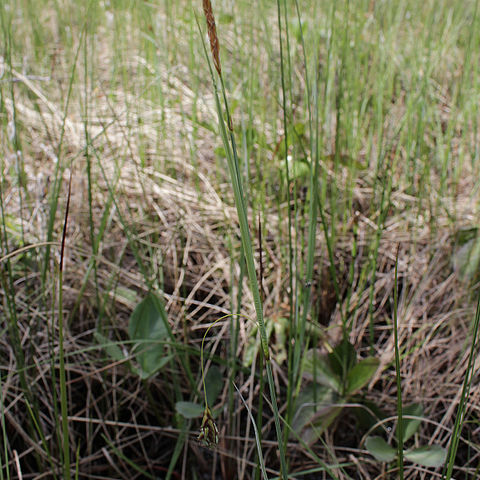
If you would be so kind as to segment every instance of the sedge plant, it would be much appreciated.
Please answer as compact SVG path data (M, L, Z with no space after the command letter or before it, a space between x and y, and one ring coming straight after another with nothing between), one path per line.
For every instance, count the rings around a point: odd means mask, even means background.
M239 158L233 128L233 123L228 104L225 85L222 73L219 52L219 43L213 11L210 0L203 0L203 9L207 24L211 52L215 69L218 76L225 112L222 109L218 82L207 53L205 42L203 44L213 84L220 132L227 158L228 166L234 194L236 208L239 222L243 252L245 258L250 287L253 296L257 322L260 332L262 351L264 355L268 382L276 432L278 442L282 476L283 480L287 480L288 476L284 441L281 428L271 361L268 345L267 333L263 313L262 303L255 265L253 248L247 214L247 208L239 166ZM225 122L224 112L226 116Z

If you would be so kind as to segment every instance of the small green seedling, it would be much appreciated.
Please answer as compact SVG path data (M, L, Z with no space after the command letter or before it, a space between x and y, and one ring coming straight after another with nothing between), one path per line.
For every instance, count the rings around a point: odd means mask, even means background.
M427 467L440 467L445 462L447 451L440 446L435 444L426 446L414 447L403 451L404 457L414 463ZM398 449L389 445L381 436L368 436L365 442L365 446L375 459L381 462L391 462L396 459L398 453ZM413 404L403 409L403 442L404 444L417 432L422 420L423 414L423 407L419 404Z
M356 400L355 396L371 379L377 370L380 361L373 357L367 357L357 362L355 347L345 339L327 355L319 355L315 349L308 350L305 354L302 363L303 376L314 380L301 390L296 402L296 414L292 423L292 428L306 442L310 444L314 442L342 411L342 405Z

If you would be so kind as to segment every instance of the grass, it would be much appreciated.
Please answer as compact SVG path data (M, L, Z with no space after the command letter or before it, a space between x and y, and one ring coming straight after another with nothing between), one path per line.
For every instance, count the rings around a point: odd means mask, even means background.
M62 2L5 1L0 13L1 282L0 399L1 438L0 479L27 478L337 478L476 478L478 470L478 416L477 345L479 164L478 160L479 20L478 1L286 1L236 2L213 2L219 58L212 61L201 2ZM410 404L423 404L423 420L404 448L438 444L449 451L444 466L422 466L403 456L403 433L411 427ZM365 435L376 433L390 442L398 437L398 461L378 462L365 445ZM354 393L347 390L352 364L373 357L379 368ZM204 405L218 426L218 446L208 450L197 443ZM149 338L132 337L132 313L143 299L151 312ZM340 383L335 391L325 387L326 358ZM162 365L159 371L146 372L150 351ZM358 412L373 412L364 423Z

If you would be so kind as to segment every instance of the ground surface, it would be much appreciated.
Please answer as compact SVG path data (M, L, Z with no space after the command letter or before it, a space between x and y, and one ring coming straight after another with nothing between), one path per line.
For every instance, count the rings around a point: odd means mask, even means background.
M212 80L197 23L206 31L201 3L182 2L34 2L5 0L1 13L0 88L2 288L1 343L2 478L66 478L62 418L67 421L72 472L80 478L252 478L259 474L255 434L249 412L258 424L267 474L274 479L280 467L268 388L264 378L252 295L244 264L232 184L219 130ZM468 368L478 280L479 74L480 32L476 1L298 2L281 3L280 28L276 2L264 0L252 7L251 2L214 2L222 71L231 111L267 328L280 413L295 432L286 436L289 471L294 478L399 478L396 461L378 462L364 443L372 425L393 446L398 414L393 325L396 309L403 403L421 405L421 421L406 447L434 444L449 449L466 373L476 372L478 361ZM323 361L343 337L353 346L357 361L373 356L376 367L353 394L324 392ZM478 426L479 384L473 375L453 477L476 478L479 448ZM207 332L204 348L207 394L219 431L219 447L210 451L197 442L204 402L200 360L201 342ZM405 478L440 478L441 469L405 461ZM295 344L301 345L301 370L294 371ZM362 423L354 412L367 409L375 414ZM398 254L398 306L394 302L395 268ZM63 256L60 248L66 215L68 219ZM317 181L318 199L312 200L312 187ZM66 209L70 177L71 199L67 216Z

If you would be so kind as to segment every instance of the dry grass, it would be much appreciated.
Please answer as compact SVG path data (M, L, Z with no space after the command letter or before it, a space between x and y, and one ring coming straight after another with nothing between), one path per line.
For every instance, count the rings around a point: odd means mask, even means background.
M174 361L153 379L143 383L121 362L112 361L95 343L93 333L101 323L112 341L126 340L129 314L150 288L132 249L131 238L148 273L148 280L161 291L177 343L198 350L204 331L219 317L237 308L239 244L236 212L221 160L214 152L219 143L210 128L215 120L213 98L207 85L197 93L186 62L161 71L140 55L128 56L128 70L140 80L143 71L147 92L154 81L162 86L163 107L138 91L127 91L122 84L109 85L109 72L114 61L108 46L98 49L97 83L88 86L88 98L84 97L82 82L75 85L70 108L63 118L65 88L71 65L61 52L54 57L58 63L49 81L35 81L15 68L5 78L15 78L15 102L3 93L3 114L6 126L15 113L24 174L21 186L14 175L19 159L4 127L0 139L4 157L2 194L7 221L8 249L14 268L15 305L29 383L39 410L42 431L48 432L43 446L29 428L29 414L19 381L15 351L5 334L0 341L0 354L3 367L1 388L10 478L49 478L62 476L56 420L58 366L51 353L56 351L56 272L68 176L73 171L72 196L64 271L64 309L68 324L65 335L72 448L79 453L78 468L81 478L146 478L126 460L163 479L180 432L175 419L175 378L181 379L180 392L188 396L189 387L179 363ZM457 191L438 199L435 189L442 181L432 168L428 187L431 203L442 202L443 211L455 211L456 224L447 215L413 214L417 200L403 187L401 168L395 175L392 206L380 241L374 292L375 352L382 365L364 393L390 415L395 415L396 387L393 363L394 347L391 321L395 255L399 244L399 336L406 355L402 358L402 390L405 403L422 402L427 415L417 438L420 444L437 443L448 446L468 357L469 326L474 313L468 287L453 269L455 234L459 227L475 225L477 200L475 171L466 160ZM207 452L194 441L199 422L193 421L172 478L192 478L192 464L197 471L230 478L248 478L255 463L255 441L241 402L230 420L226 407L218 420L221 442L217 452ZM351 192L357 215L341 231L334 254L345 291L347 271L353 261L355 286L375 233L378 212L370 211L377 194L372 187L373 173L355 179ZM285 272L285 235L287 224L274 202L263 204L265 318L275 319L288 314L289 302ZM324 436L328 450L319 442L312 449L328 463L353 462L356 478L388 478L359 442L364 432L348 432L352 419L348 416L337 421ZM328 259L323 232L318 229L314 299L318 306L332 306L325 335L334 345L339 338L340 311L323 277L327 275ZM53 251L45 286L41 284L41 271L56 153L64 123L60 207L55 221ZM361 357L369 352L369 284L362 291L354 290L349 306L353 325L350 337ZM91 270L91 246L85 150L84 102L88 102L93 186L92 198L93 230L98 233L109 200L112 204L105 218L106 228L98 246L96 279ZM464 443L460 456L469 454L469 469L478 463L477 424L480 387L475 381L468 404L472 424L465 426L463 440L471 442L470 453ZM254 368L240 371L235 381L254 412L258 403L258 380ZM293 440L288 446L292 471L318 466L312 455ZM225 360L230 328L226 320L218 325L207 350ZM264 420L265 458L270 474L278 474L272 421ZM332 169L327 165L327 178L334 179L341 192L350 189L347 169ZM239 312L254 319L252 298L245 277ZM404 476L413 479L433 478L430 470L408 465ZM242 357L252 324L240 322L238 357ZM275 366L274 373L279 392L284 392L287 380L285 364ZM258 128L277 141L282 135L257 118ZM359 252L352 261L353 221L356 225ZM200 385L198 355L190 356L191 367ZM293 239L301 252L303 233L296 231ZM224 31L226 50L236 39ZM99 35L107 46L108 31L99 29ZM227 382L219 400L227 405ZM404 151L397 161L400 166L409 159ZM9 316L4 293L2 317ZM242 115L237 111L235 125L242 125ZM334 469L339 478L347 478L345 471ZM38 467L51 463L51 470L38 471ZM77 73L82 71L84 59L80 58ZM404 104L398 99L399 118ZM448 92L441 101L448 105ZM329 478L320 474L307 478ZM54 458L48 459L46 445Z

